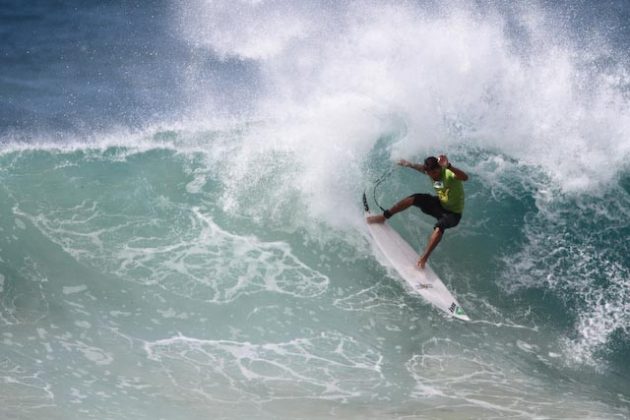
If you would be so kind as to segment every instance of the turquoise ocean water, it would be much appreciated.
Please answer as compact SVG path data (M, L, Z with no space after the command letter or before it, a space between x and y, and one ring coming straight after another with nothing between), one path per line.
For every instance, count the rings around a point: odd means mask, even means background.
M372 418L376 419L547 418L627 419L630 415L630 74L628 2L568 3L368 2L199 1L177 2L0 2L1 65L0 70L0 418L13 419ZM394 166L398 158L420 161L427 155L442 153L470 175L461 225L448 232L429 262L473 319L468 323L447 318L410 292L373 247L363 221L361 193L388 206L410 193L431 191L424 175ZM434 221L412 209L390 221L417 250L423 248ZM392 167L393 173L373 193L373 182Z

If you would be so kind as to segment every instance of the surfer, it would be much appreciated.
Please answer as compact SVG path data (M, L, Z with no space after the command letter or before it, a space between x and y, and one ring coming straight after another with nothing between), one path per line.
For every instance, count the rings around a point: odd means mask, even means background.
M426 158L423 164L416 164L403 159L397 163L404 167L408 167L428 175L432 180L437 196L426 194L414 194L400 201L382 214L372 215L367 218L367 223L382 223L387 219L413 205L420 208L422 212L438 219L435 225L423 254L419 258L417 266L424 270L427 260L442 238L444 230L458 225L464 208L464 190L462 181L468 180L468 175L463 171L453 166L445 155L440 155L439 158L432 156Z

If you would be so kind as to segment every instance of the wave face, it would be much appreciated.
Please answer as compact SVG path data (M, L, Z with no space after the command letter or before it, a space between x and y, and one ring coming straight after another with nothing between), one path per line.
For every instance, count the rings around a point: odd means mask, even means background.
M470 6L463 2L375 2L196 1L181 4L127 2L77 6L13 2L0 6L6 64L0 70L0 286L0 413L3 418L293 418L624 418L630 416L630 186L629 5L616 1L596 9L587 3ZM394 165L399 158L421 161L426 155L444 153L468 174L466 212L459 226L449 231L429 262L473 319L469 324L447 318L408 291L371 244L363 219L361 193L388 207L403 196L432 189L423 175ZM391 219L393 225L417 250L422 248L434 222L415 209ZM395 170L373 191L374 181L394 166Z

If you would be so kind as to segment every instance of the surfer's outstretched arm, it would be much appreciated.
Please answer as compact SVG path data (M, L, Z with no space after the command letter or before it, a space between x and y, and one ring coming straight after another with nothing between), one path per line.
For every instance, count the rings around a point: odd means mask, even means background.
M438 245L443 235L443 231L440 228L436 227L433 231L430 237L426 248L424 252L420 257L417 263L418 268L424 269L429 257L432 252Z
M405 167L408 167L416 170L422 173L426 173L425 166L426 165L413 163L404 159L402 159L398 161L398 165Z

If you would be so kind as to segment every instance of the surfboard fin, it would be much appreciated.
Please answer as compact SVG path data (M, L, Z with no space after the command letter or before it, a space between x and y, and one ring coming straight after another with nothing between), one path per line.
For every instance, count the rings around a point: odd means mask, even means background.
M370 209L369 208L366 195L364 191L363 196L363 198L362 196L364 208L366 212L369 212Z

